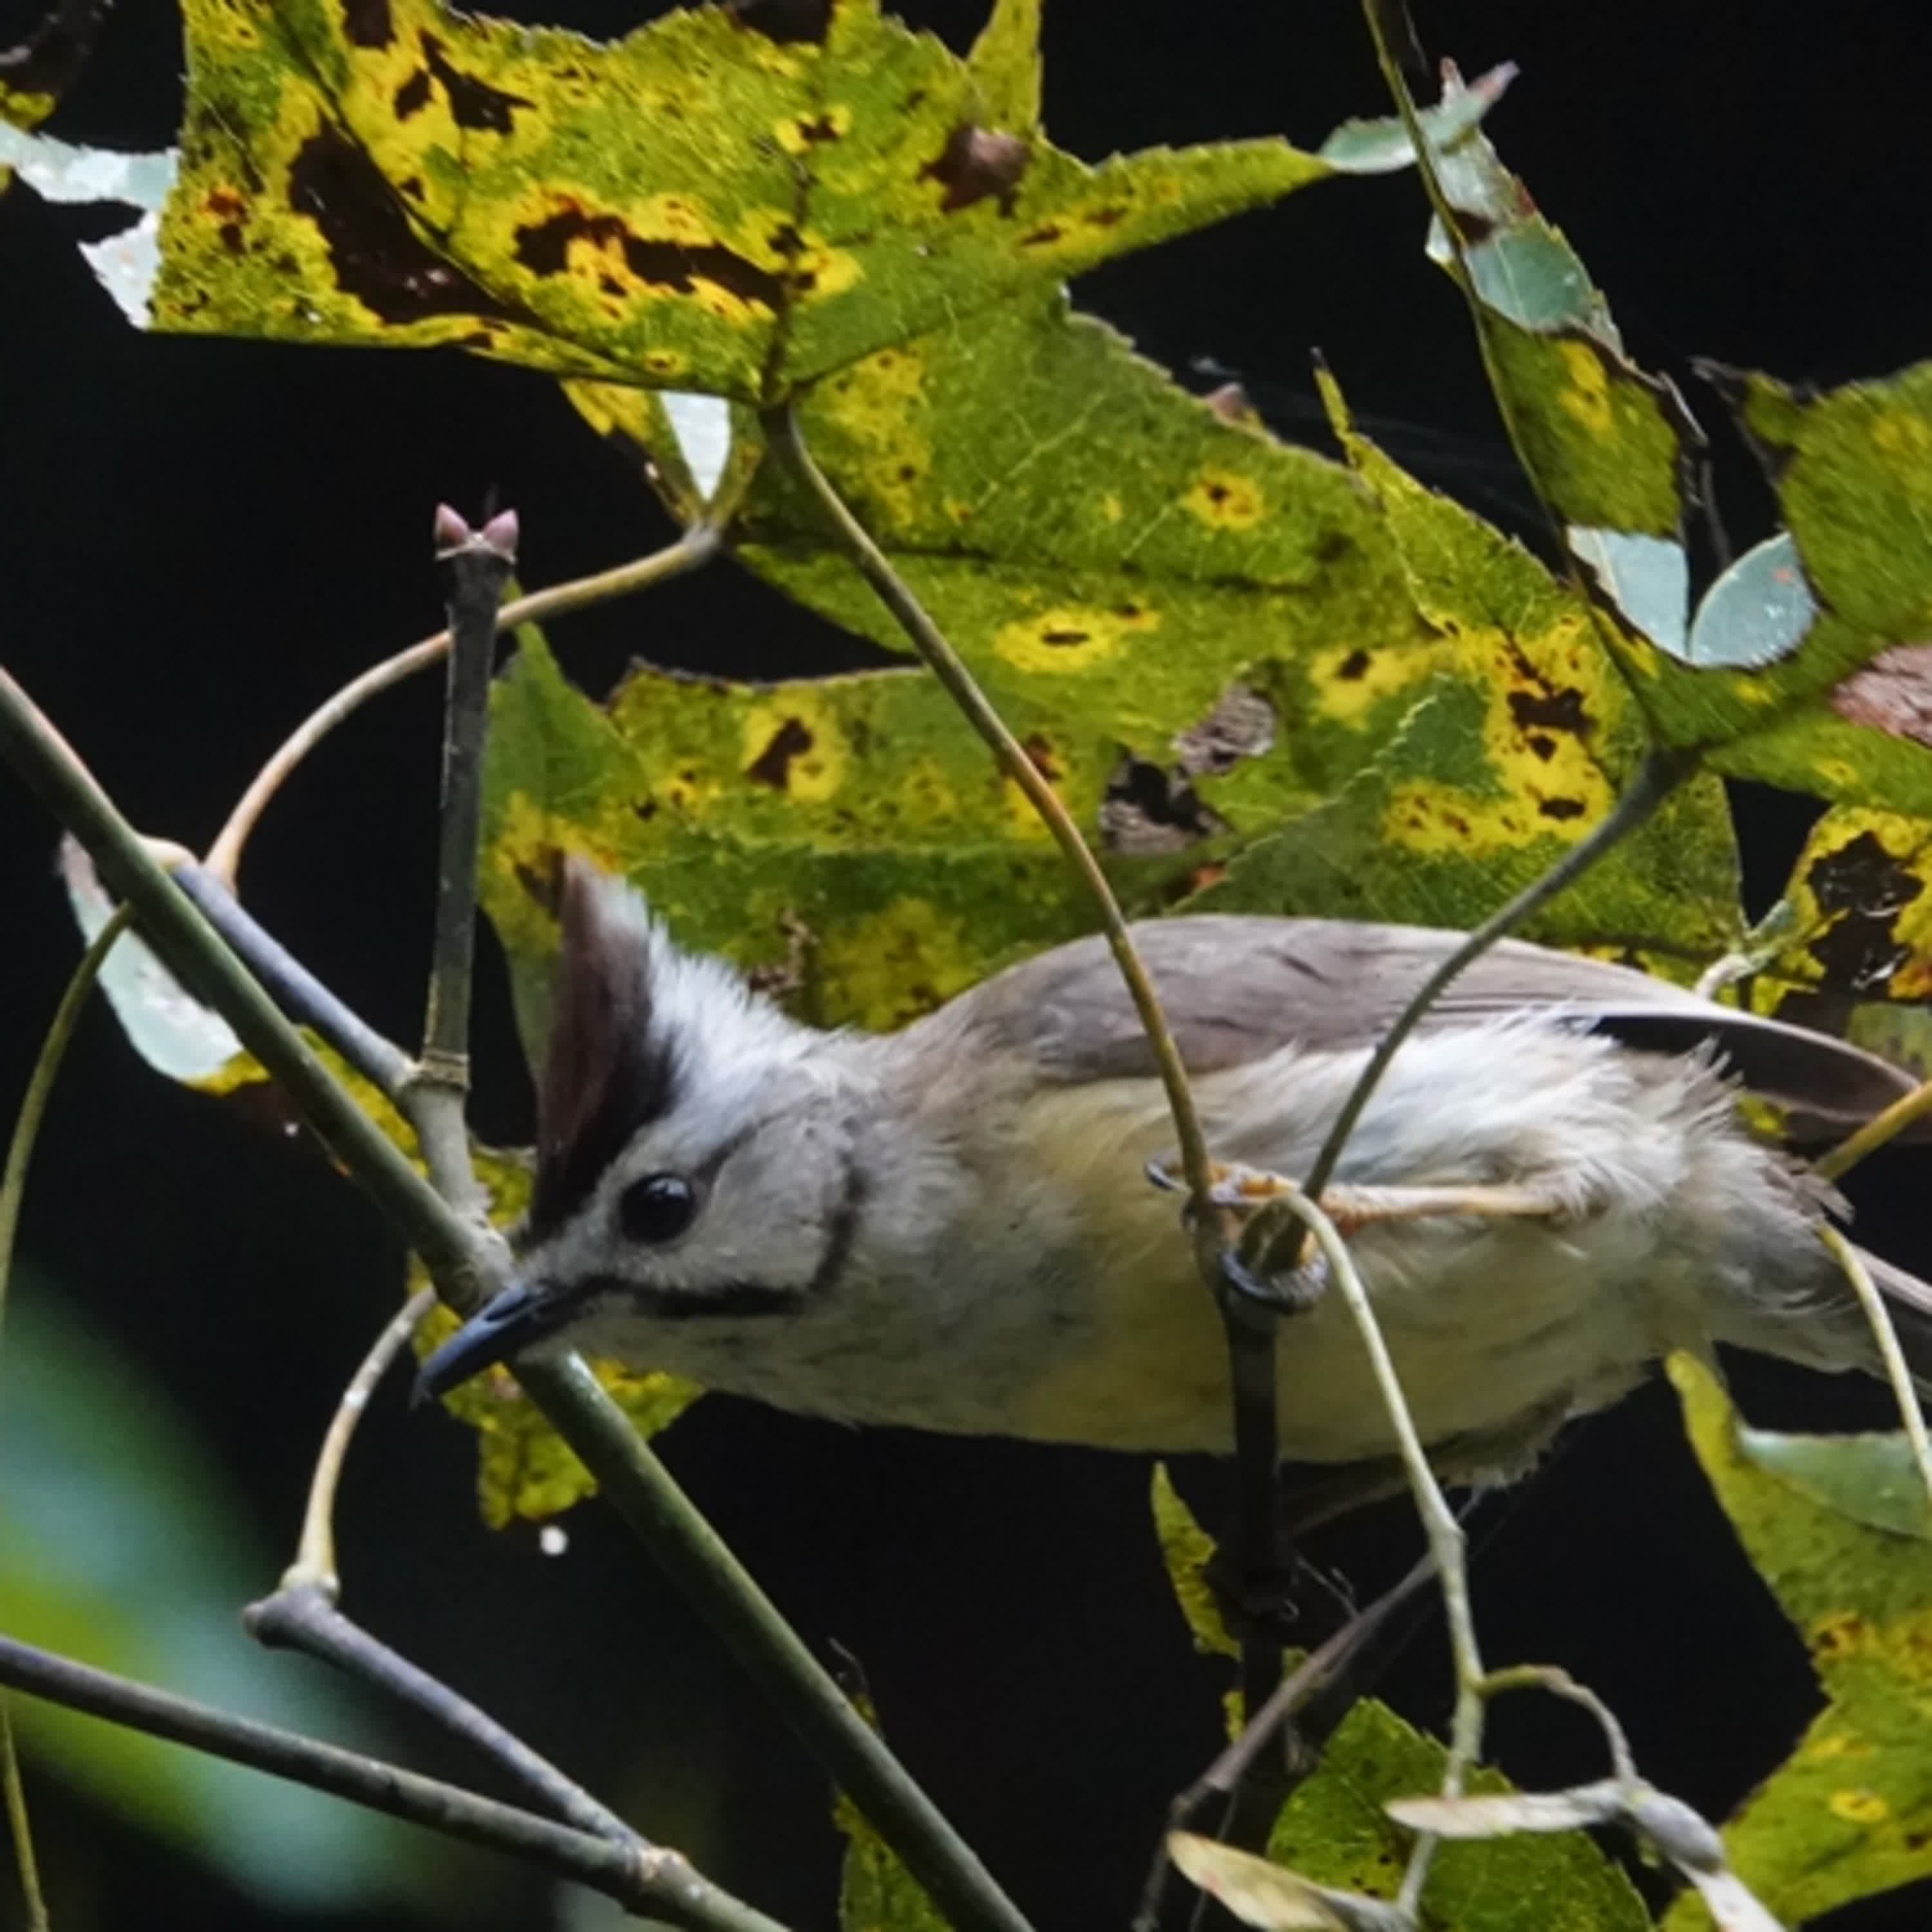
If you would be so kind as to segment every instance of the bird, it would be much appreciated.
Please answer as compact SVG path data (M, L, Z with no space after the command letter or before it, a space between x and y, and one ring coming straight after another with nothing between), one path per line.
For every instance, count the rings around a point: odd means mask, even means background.
M581 1349L835 1421L1165 1453L1230 1450L1232 1416L1223 1328L1172 1196L1147 1184L1149 1166L1174 1163L1176 1135L1148 1042L1104 939L1081 938L1004 968L896 1032L820 1029L792 1019L722 959L682 948L626 882L577 856L562 862L550 1023L538 1078L534 1180L507 1287L423 1361L417 1394L437 1394L524 1350ZM1348 1242L1423 1442L1446 1480L1505 1481L1529 1468L1567 1420L1616 1402L1670 1351L1730 1344L1825 1370L1882 1371L1868 1319L1818 1231L1844 1206L1793 1150L1843 1134L1912 1088L1901 1070L1840 1040L1712 1001L1632 968L1510 939L1472 962L1397 1050L1334 1168L1336 1197L1358 1205ZM1208 1148L1232 1172L1305 1174L1376 1043L1414 990L1465 935L1419 927L1268 915L1198 914L1140 922L1130 928L1185 1063ZM1386 1489L1397 1442L1351 1315L1316 1280L1277 1334L1278 1429L1284 1459L1328 1466L1341 1496ZM1932 1378L1932 1287L1868 1256L1915 1376Z

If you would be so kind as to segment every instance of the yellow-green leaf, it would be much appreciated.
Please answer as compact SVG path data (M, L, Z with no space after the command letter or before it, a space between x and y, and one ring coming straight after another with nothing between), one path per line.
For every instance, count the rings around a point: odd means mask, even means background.
M1228 1631L1206 1573L1216 1549L1214 1544L1175 1489L1165 1462L1155 1463L1150 1479L1150 1502L1156 1538L1169 1582L1197 1652L1237 1658L1240 1648Z
M1932 1546L1858 1522L1768 1471L1739 1439L1738 1420L1716 1378L1702 1364L1680 1354L1670 1362L1693 1446L1744 1550L1804 1642L1827 1701L1786 1761L1748 1798L1723 1832L1731 1865L1783 1922L1795 1924L1845 1902L1932 1874ZM1703 1906L1688 1896L1676 1902L1664 1924L1672 1932L1709 1924Z
M771 38L749 13L716 5L674 10L610 44L459 14L437 0L319 1L184 0L190 76L182 178L164 216L154 326L323 342L453 344L556 372L766 400L888 344L1282 194L1334 171L1281 140L1259 140L1118 156L1091 167L1048 143L1031 122L1034 8L1003 5L970 62L865 4L835 8L824 43Z

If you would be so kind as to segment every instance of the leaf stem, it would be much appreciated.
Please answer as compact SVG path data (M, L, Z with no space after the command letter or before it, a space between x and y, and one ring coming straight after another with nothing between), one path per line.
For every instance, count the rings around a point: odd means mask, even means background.
M1442 993L1473 961L1578 878L1622 839L1648 820L1675 788L1697 768L1696 754L1654 746L1647 752L1630 784L1605 817L1546 871L1472 932L1429 975L1386 1032L1353 1087L1302 1185L1308 1196L1318 1198L1329 1185L1350 1135L1397 1051Z
M130 921L131 914L124 907L116 909L86 950L63 992L37 1056L9 1140L4 1168L0 1171L0 1319L3 1321L10 1284L13 1255L24 1197L26 1175L45 1111L82 1007L109 952ZM29 1932L47 1932L50 1922L40 1879L25 1790L8 1702L0 1696L0 1778Z
M1819 1237L1838 1263L1865 1314L1900 1411L1904 1430L1913 1454L1929 1508L1932 1508L1932 1445L1917 1389L1885 1301L1857 1249L1835 1227L1826 1223L1817 1228Z
M327 1428L312 1474L295 1560L280 1580L284 1589L313 1585L334 1603L340 1592L333 1532L334 1502L350 1444L374 1391L436 1301L434 1289L424 1287L412 1296L382 1329L345 1388Z
M16 1118L0 1177L0 1319L4 1318L11 1276L11 1265L28 1170L47 1105L80 1013L107 955L132 918L128 908L116 908L86 949L68 981L44 1038Z
M232 891L244 848L267 806L302 760L333 730L375 696L442 660L450 649L451 632L446 628L372 666L337 691L297 728L257 772L208 849L205 863ZM700 566L717 554L728 509L719 505L664 549L610 569L535 592L502 605L495 617L499 633L526 622L536 622L640 590Z
M509 1852L608 1895L638 1914L706 1932L784 1932L778 1923L711 1884L676 1852L611 1842L360 1754L243 1718L0 1636L0 1682L18 1690L247 1766L472 1843Z

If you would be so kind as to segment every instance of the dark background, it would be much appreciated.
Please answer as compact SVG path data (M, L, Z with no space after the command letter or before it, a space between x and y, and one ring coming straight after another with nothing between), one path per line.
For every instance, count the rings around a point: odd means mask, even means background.
M542 586L663 542L664 517L541 378L453 355L392 355L140 337L123 326L70 245L116 224L14 192L0 214L0 652L143 827L200 845L282 732L346 676L440 622L428 534L436 500L475 509L493 488L522 513L524 580ZM713 1399L666 1438L672 1466L811 1642L858 1658L896 1745L1042 1928L1123 1924L1168 1796L1214 1749L1220 1674L1191 1656L1157 1565L1139 1462L1070 1451L836 1430ZM1524 69L1490 130L1592 266L1639 359L1682 374L1692 353L1825 381L1885 374L1932 352L1932 262L1923 208L1932 136L1924 104L1932 16L1898 2L1470 0L1416 8L1425 45L1474 73L1508 57ZM562 1557L476 1523L468 1438L438 1414L407 1415L397 1385L378 1400L351 1465L342 1508L350 1610L781 1918L828 1924L836 1852L819 1778L601 1510L577 1511ZM332 1394L394 1300L401 1261L368 1210L314 1154L145 1071L100 1012L86 1022L41 1147L22 1241L38 1279L173 1388L239 1484L272 1550L286 1546ZM1574 1434L1489 1538L1476 1580L1487 1654L1567 1664L1620 1711L1649 1776L1718 1816L1782 1756L1814 1704L1797 1644L1742 1561L1656 1388ZM1326 187L1088 277L1076 296L1178 370L1201 357L1235 370L1291 428L1318 345L1362 414L1466 439L1454 484L1513 494L1466 322L1449 282L1422 259L1420 189L1406 176ZM1214 0L1131 6L1056 0L1046 28L1047 122L1077 154L1280 130L1312 146L1344 116L1387 111L1356 10ZM418 1028L431 864L438 690L427 679L366 710L310 762L251 844L244 887L256 914L387 1031ZM849 662L844 646L727 567L554 633L572 674L602 691L632 655L743 675ZM270 1923L267 1910L65 1795L48 1766L32 1778L58 1924ZM17 1094L76 946L50 867L53 830L23 794L0 782L0 1096ZM129 148L164 145L177 113L180 51L171 9L128 4L50 132ZM1598 1774L1592 1738L1561 1710L1518 1700L1496 1712L1492 1748L1526 1784ZM529 1100L494 956L482 985L478 1118L487 1135L526 1138ZM1871 1393L1752 1368L1740 1390L1770 1420L1883 1421ZM1864 1238L1900 1260L1932 1269L1910 1160L1868 1178ZM1418 1533L1394 1507L1327 1538L1316 1552L1367 1586L1408 1561ZM1742 801L1755 902L1770 896L1808 818L1803 803L1761 794ZM476 1928L548 1922L544 1882L495 1863L461 1910ZM1430 1625L1384 1688L1418 1722L1442 1722L1448 1681L1439 1624ZM1767 526L1768 497L1726 444L1724 502L1737 542ZM1932 1886L1836 1915L1838 1932L1923 1924ZM656 8L562 0L524 14L610 34ZM963 47L982 10L965 0L902 10ZM420 1762L475 1779L436 1739L409 1732ZM20 37L36 7L0 0L0 45ZM1211 1510L1221 1474L1203 1466L1184 1479Z

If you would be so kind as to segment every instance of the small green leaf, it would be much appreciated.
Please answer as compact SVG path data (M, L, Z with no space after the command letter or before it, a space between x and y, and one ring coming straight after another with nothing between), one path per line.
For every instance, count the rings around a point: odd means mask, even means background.
M1392 1898L1399 1886L1412 1839L1382 1808L1388 1800L1439 1792L1445 1756L1444 1748L1371 1699L1355 1704L1324 1749L1321 1767L1288 1798L1270 1837L1268 1856L1310 1882L1378 1898ZM1652 1921L1624 1872L1580 1832L1444 1844L1438 1852L1423 1894L1423 1922L1434 1932L1647 1932ZM1466 1788L1478 1796L1511 1789L1500 1773L1479 1766L1470 1774Z
M1780 1433L1740 1426L1736 1432L1738 1447L1749 1460L1797 1491L1858 1522L1899 1534L1932 1540L1932 1510L1912 1447L1902 1431L1834 1437Z

